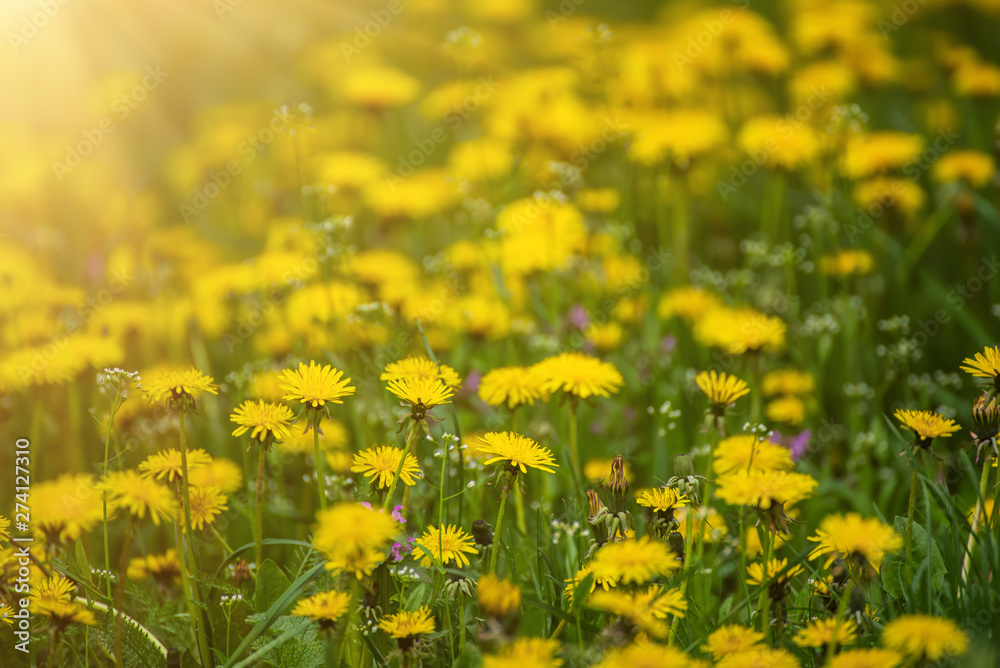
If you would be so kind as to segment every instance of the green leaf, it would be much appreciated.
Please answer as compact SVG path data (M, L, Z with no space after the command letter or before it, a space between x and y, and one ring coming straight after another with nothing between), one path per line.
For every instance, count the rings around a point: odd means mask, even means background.
M545 612L542 608L535 606L527 606L523 611L520 627L524 635L531 637L540 637L545 636L545 621L546 617Z
M326 568L322 562L312 567L293 582L288 588L268 609L264 616L254 626L237 649L230 657L224 668L231 668L251 645L259 637L274 623L308 585L314 579Z
M927 533L919 523L914 522L912 541L912 567L908 572L904 550L902 549L894 553L885 555L882 562L881 573L883 585L887 593L895 598L902 598L911 587L913 574L928 561L927 549L928 539ZM931 583L934 589L939 589L943 584L947 569L936 542L931 541L931 553L929 566L931 575ZM907 518L897 515L894 520L894 531L905 538Z
M287 577L274 561L268 558L264 560L258 571L254 599L254 611L259 614L264 612L289 588L290 583Z

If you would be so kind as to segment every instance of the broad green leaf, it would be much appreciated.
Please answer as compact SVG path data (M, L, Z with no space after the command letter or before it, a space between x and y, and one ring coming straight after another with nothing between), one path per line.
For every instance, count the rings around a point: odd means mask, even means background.
M258 570L254 600L254 611L259 614L265 612L288 588L290 583L287 577L272 559L265 559Z

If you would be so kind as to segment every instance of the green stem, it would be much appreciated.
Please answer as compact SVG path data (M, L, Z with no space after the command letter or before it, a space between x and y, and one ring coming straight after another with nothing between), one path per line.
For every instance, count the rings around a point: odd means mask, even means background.
M103 536L107 593L110 602L112 595L110 569L110 557L108 523L107 491L102 491L103 517ZM120 393L117 391L109 416L106 434L104 452L103 473L103 477L107 478L108 470L111 432L114 416L116 412Z
M577 480L581 480L581 472L579 459L578 444L577 404L574 400L570 398L569 409L570 413L569 426L569 437L571 452L571 462L574 474Z
M762 622L761 630L765 633L767 643L770 644L772 635L770 620L770 598L769 594L770 582L770 577L769 568L773 553L774 540L770 532L765 528L763 532L765 543L765 557L762 566L762 572L761 589L758 606L758 616Z
M464 650L466 630L466 620L465 603L464 598L460 597L459 616L459 656L461 656Z
M508 492L508 488L505 486L501 494L500 505L494 531L493 544L488 573L495 573L497 564L503 519Z
M317 411L313 418L314 448L314 465L320 506L320 510L326 510L327 506L323 455L320 449L319 435L320 415Z
M693 561L693 538L694 530L693 526L694 512L693 507L689 507L685 519L686 528L684 546L685 544L684 566L687 574L681 584L681 593L683 597L686 593L688 584L693 575L691 569ZM671 623L670 634L668 643L672 645L676 636L675 632L679 621L679 616L675 615Z
M416 457L416 439L420 427L420 423L415 421L411 425L407 440L406 446L404 449L404 460L406 451ZM411 491L409 485L404 488L403 501L403 513L404 517L408 517L409 513L410 495ZM391 499L391 492L398 478L398 470L396 477L395 475L392 483L393 487L390 487L390 493L387 499Z
M255 559L258 570L262 563L262 525L263 503L263 485L265 469L266 451L262 444L258 443L258 463L256 493L255 520L255 529L254 533L255 541Z
M991 467L991 463L988 459L984 464L979 487L979 495L973 517L970 534L967 542L966 551L961 572L960 581L967 584L967 576L971 565L972 551L975 545L976 537L983 514Z
M912 542L915 507L918 485L918 476L917 463L915 458L914 463L914 469L912 475L908 505L905 541L905 553L908 570L912 569Z
M116 611L115 616L115 655L118 665L123 665L122 614L123 610L124 590L127 576L128 562L128 556L132 531L132 516L128 515L120 562L119 576L119 580L115 602Z

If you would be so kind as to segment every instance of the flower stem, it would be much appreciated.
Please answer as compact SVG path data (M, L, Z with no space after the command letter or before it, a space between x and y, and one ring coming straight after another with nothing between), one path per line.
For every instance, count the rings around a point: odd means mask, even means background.
M508 492L508 488L505 486L501 494L500 505L494 531L492 551L488 573L494 574L496 570L503 519Z
M313 418L314 448L314 464L319 500L319 504L320 510L326 510L327 506L323 455L320 449L319 432L320 417L318 411Z
M262 444L258 443L258 463L256 491L255 522L255 529L254 533L255 541L255 559L258 570L262 563L262 532L263 494L263 485L265 469L266 451Z
M984 505L989 479L991 467L988 459L984 464L979 487L979 495L973 517L971 529L966 548L966 553L963 562L960 579L963 583L967 583L967 576L971 565L972 551L974 549L976 538L980 523L983 519Z
M118 665L123 665L122 615L123 609L124 590L127 576L129 547L132 531L132 515L128 516L120 561L119 577L115 605L115 655Z
M761 589L758 606L758 615L762 625L761 630L765 633L767 643L770 644L772 635L770 621L770 598L769 594L770 584L770 575L769 570L770 564L773 554L774 541L769 530L764 529L763 534L766 545L765 550L765 556L762 567Z
M578 443L577 406L574 400L570 398L569 411L570 409L569 430L569 437L571 452L571 461L576 479L580 481L581 473L579 460Z
M110 569L110 556L108 526L107 490L102 492L103 515L103 534L105 565L107 589L107 594L110 602L112 595ZM113 421L117 408L120 393L116 392L109 417L106 433L104 453L103 473L103 477L107 477L108 471L110 440Z
M917 463L915 458L911 482L907 514L907 519L905 541L905 554L908 571L912 569L912 545L913 529L918 483L918 476Z
M412 422L407 438L404 450L404 456L401 461L405 460L405 453L408 452L416 458L416 438L419 431L420 422ZM410 486L406 486L404 490L403 499L403 517L409 517L410 490ZM390 489L390 493L387 498L391 498L391 492L395 485L402 467L402 462L397 470L397 474L393 479Z

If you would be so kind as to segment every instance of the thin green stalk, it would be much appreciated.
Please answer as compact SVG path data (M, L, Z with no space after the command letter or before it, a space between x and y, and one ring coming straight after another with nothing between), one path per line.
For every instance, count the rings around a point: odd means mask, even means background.
M691 569L693 561L693 536L694 532L693 523L693 519L694 515L693 508L689 507L685 520L686 527L685 536L685 544L684 566L687 574L681 584L681 592L682 596L686 595L688 584L693 576ZM675 615L671 623L669 644L673 645L676 635L676 630L679 620L679 616Z
M112 592L111 587L108 521L107 490L102 491L103 517L103 537L107 591L108 599L111 600ZM103 477L106 478L108 473L108 469L110 446L110 440L113 421L117 408L120 392L116 393L109 416L105 440L103 470Z
M189 617L194 642L196 647L198 646L198 637L196 609L192 602L191 598L190 589L191 585L187 566L186 551L181 530L179 521L175 519L174 524L179 567L181 576L182 594L183 598Z
M464 650L466 630L466 617L464 597L459 596L460 603L459 608L459 656L461 656Z
M962 568L961 573L961 582L968 584L967 576L971 565L972 552L975 546L976 537L983 514L984 510L984 502L987 492L990 473L992 467L988 459L984 464L979 487L979 495L974 513ZM960 591L965 592L964 588Z
M774 540L770 532L765 528L763 533L766 544L765 549L765 557L762 566L762 573L761 590L758 605L758 615L762 625L761 630L765 633L767 643L770 644L772 635L770 623L770 598L769 594L770 584L770 562L773 556L773 552Z
M569 437L571 453L571 460L574 474L577 480L581 480L581 472L579 460L578 441L577 406L575 400L570 399L569 404L570 419L569 420Z
M123 610L124 590L127 576L129 547L133 528L131 514L127 519L120 562L119 575L119 580L115 602L115 657L118 665L123 665L122 614Z
M327 506L323 455L320 449L319 435L320 413L315 411L313 418L314 450L314 465L320 506L320 510L326 510Z
M196 554L193 547L193 540L194 534L191 521L190 506L189 478L187 460L187 448L185 426L185 411L182 407L178 412L179 418L179 436L181 453L182 473L181 481L184 510L184 519L187 539L187 545L190 550L191 570L196 576L199 572ZM194 605L194 601L198 601L200 596L196 582L191 582L190 586L189 611L195 635L195 641L203 666L212 666L211 654L207 644L207 638L204 633L198 633L198 625L205 627L201 610ZM185 544L182 539L178 545L178 553L185 549Z
M523 494L515 493L514 498L515 502L516 520L518 529L522 535L527 535L527 530L524 503ZM518 429L517 410L513 409L511 416L511 431L514 433L519 433ZM518 492L519 490L514 491Z
M392 492L395 487L407 451L416 458L416 437L419 431L420 426L419 422L412 422L408 435L403 457L391 484L385 507L387 508L392 496ZM403 513L404 517L408 516L410 499L410 486L404 487L403 502Z
M492 574L496 572L496 568L499 550L503 519L508 492L508 488L505 486L501 494L500 505L494 531L492 551L488 573Z
M258 442L258 463L256 493L255 520L255 529L254 533L255 541L255 559L258 570L262 563L262 524L263 502L263 484L265 471L266 451L262 444Z
M347 631L352 621L355 610L360 599L360 582L355 578L351 578L351 600L347 614L345 614L342 626L338 634L337 645L335 652L337 666L341 664L346 644L346 639Z
M915 512L915 504L917 495L918 481L918 476L917 463L915 458L911 482L907 514L907 519L905 541L905 552L907 567L908 570L912 569L912 544L913 528Z

